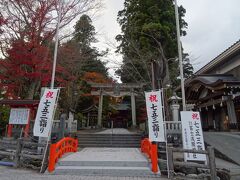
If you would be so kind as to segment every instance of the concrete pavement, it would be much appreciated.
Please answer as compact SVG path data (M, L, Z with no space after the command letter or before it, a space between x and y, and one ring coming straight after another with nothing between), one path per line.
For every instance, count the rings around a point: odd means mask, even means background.
M63 174L76 175L89 175L93 174L101 176L129 176L136 177L134 176L143 177L160 177L160 171L156 174L152 173L151 169L151 165L146 157L142 154L138 148L84 148L80 151L72 154L72 153L60 159L57 165L53 174L59 175Z
M158 180L167 180L167 178L159 178L139 177L127 177L107 176L98 176L94 175L90 176L86 176L66 175L55 175L41 174L35 171L28 170L22 169L17 169L9 167L0 166L0 180L43 180L41 179L48 180Z
M204 141L208 144L212 146L217 150L229 158L233 161L240 165L240 135L228 132L204 132Z

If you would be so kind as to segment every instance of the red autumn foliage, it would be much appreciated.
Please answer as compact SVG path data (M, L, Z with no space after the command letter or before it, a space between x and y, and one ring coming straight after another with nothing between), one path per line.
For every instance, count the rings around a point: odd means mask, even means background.
M33 0L0 0L0 9L3 13L0 17L0 31L2 28L2 32L0 35L0 43L2 54L6 57L0 61L0 85L8 90L7 94L11 94L11 97L18 97L32 99L37 94L39 94L41 86L45 86L49 84L51 77L53 53L52 42L55 35L58 11L59 7L59 1L55 0L41 0L37 1ZM63 28L79 15L95 8L97 5L98 0L70 0L68 1L63 1L62 10L61 23L60 28ZM55 80L56 80L55 86L64 86L66 82L73 78L65 68L58 65L56 69L57 72Z
M87 82L102 83L110 83L111 81L111 80L107 78L103 75L99 73L95 72L86 72L83 76L83 78L81 78Z
M17 40L13 42L13 43L11 48L7 49L8 58L0 61L1 71L0 77L1 79L1 85L7 88L8 93L10 92L16 96L23 96L23 93L26 93L25 87L35 82L38 89L42 86L46 86L50 84L52 69L52 61L51 57L52 55L48 47L41 45L38 43L33 41L29 42L25 42L22 40ZM60 73L66 74L65 76L69 74L63 67L58 66L56 69L57 75L56 80L59 86L64 86L67 79L61 78Z

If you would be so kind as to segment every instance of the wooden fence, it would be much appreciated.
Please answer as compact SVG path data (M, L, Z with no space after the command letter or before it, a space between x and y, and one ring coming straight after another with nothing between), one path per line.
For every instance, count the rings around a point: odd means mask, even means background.
M170 177L171 179L174 175L174 166L177 165L177 166L192 167L203 168L210 169L210 172L211 180L215 180L217 177L216 171L215 156L214 150L212 147L208 147L207 150L193 150L177 148L168 148L168 163L170 175ZM175 161L173 157L173 153L175 152L186 153L204 154L206 154L207 158L207 164L202 164L190 162L185 162Z
M38 154L37 152L37 148L40 147L44 147L47 145L45 144L41 144L33 142L28 141L24 141L24 139L20 138L15 141L3 141L1 142L1 146L0 155L7 156L13 159L14 165L15 167L19 167L21 163L21 159L26 158L34 160L42 160L43 158L43 154Z

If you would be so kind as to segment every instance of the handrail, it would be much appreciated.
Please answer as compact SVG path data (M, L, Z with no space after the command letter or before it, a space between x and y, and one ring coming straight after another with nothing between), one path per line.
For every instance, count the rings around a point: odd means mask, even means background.
M157 173L158 171L158 158L157 149L157 145L156 143L152 143L148 138L146 138L141 141L141 151L147 155L150 160L151 158L152 168L152 172Z
M55 165L57 162L59 158L61 158L64 153L71 152L77 152L78 144L78 140L73 138L67 137L65 137L56 143L51 145L50 148L49 160L48 171L50 172L54 171L55 167Z

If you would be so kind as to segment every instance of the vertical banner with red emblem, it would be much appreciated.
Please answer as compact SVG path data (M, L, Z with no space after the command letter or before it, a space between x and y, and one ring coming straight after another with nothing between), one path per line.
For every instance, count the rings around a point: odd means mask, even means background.
M54 111L59 91L59 89L45 89L44 93L41 99L39 104L37 113L35 121L34 128L33 132L34 136L44 137L48 137L50 132L53 119L54 115Z
M199 112L187 111L182 111L181 114L182 131L183 147L185 149L201 150L205 150L204 142L203 137L203 133L202 129L200 116ZM185 153L184 152L184 157L185 161L206 161L206 156L205 154Z
M145 91L146 104L148 119L149 137L150 141L161 142L165 142L165 137L163 121L163 109L161 92L159 89L158 91L146 92Z

